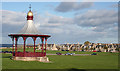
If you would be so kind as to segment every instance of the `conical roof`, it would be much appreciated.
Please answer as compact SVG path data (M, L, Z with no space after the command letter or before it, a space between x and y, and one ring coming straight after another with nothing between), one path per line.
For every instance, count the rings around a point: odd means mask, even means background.
M27 21L27 22L24 26L20 31L19 33L24 34L42 34L42 33L38 31L33 23L33 22L34 21L31 20Z

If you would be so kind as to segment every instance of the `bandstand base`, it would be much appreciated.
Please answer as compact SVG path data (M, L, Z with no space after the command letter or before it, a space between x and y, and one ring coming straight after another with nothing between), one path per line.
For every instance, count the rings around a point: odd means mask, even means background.
M43 56L45 57L14 57L13 55L12 59L15 60L28 61L33 61L46 62L50 62L48 58L49 57Z

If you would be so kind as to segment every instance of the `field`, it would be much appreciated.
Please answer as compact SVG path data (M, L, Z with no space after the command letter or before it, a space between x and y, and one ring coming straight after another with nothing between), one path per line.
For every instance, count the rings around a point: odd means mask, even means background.
M48 58L49 56L49 58L51 62L52 63L45 63L34 61L18 61L12 60L10 59L12 55L10 54L2 54L2 68L5 69L73 69L71 68L78 69L118 69L118 53L101 52L97 52L98 55L82 56L67 56L63 55L59 56L60 55L47 55ZM92 52L84 52L74 51L70 51L70 52L78 54L92 54ZM67 51L47 51L47 54L51 53L55 54L56 52L67 53ZM9 49L8 49L7 50L11 50ZM3 49L5 50L7 49Z

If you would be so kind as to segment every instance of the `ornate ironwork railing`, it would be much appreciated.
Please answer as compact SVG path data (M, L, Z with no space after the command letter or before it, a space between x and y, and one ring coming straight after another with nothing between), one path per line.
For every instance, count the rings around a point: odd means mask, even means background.
M36 53L32 52L24 52L26 53L22 52L17 52L13 54L14 56L19 57L42 57L46 56L46 53L44 52L34 52Z

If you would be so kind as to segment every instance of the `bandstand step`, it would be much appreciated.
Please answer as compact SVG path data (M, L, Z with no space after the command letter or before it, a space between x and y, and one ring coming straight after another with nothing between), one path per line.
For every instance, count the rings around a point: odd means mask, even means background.
M33 61L46 62L50 62L48 58L49 57L43 56L45 57L14 57L11 59L15 60L28 61Z

